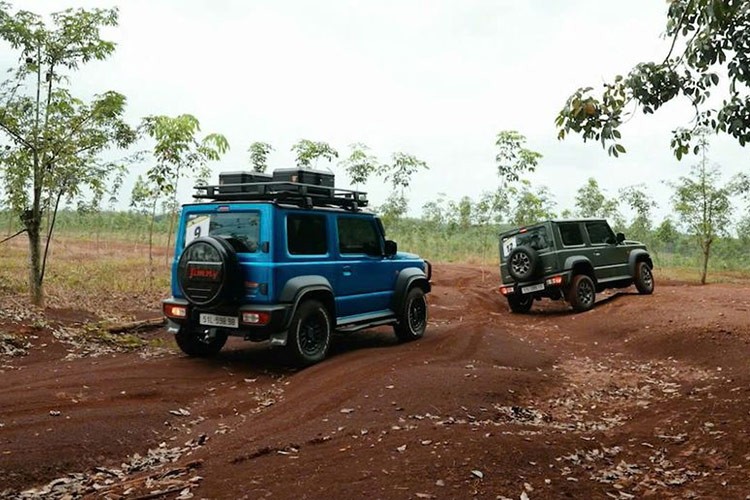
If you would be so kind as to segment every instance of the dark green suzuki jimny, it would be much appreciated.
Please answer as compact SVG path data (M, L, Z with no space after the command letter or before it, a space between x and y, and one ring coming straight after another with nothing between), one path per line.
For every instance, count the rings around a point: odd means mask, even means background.
M640 294L651 294L654 288L653 262L643 243L626 240L623 233L615 234L605 219L580 219L576 220L551 220L505 232L500 235L500 271L502 283L499 291L507 298L511 311L518 313L529 312L535 298L566 299L575 311L586 311L594 306L595 294L609 288L623 288L635 285Z

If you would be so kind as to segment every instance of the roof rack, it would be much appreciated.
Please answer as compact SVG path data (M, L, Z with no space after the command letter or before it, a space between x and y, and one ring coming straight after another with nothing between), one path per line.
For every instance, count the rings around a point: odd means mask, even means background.
M345 189L293 182L257 182L253 183L244 183L213 185L202 185L194 186L193 199L207 199L215 201L269 201L296 205L306 208L311 208L315 206L335 206L353 210L357 210L368 205L367 193Z

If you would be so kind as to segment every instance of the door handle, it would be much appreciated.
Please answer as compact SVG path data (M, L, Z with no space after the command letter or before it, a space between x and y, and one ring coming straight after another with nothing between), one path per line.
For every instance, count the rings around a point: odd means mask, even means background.
M348 276L349 276L352 274L351 270L351 266L350 266L347 265L342 267L342 271L343 275Z
M600 256L602 254L599 252L594 252L595 257L596 256Z

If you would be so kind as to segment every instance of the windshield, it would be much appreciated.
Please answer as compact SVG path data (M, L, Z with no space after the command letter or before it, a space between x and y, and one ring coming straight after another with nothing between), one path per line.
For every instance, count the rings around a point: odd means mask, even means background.
M253 253L257 251L259 242L259 224L260 214L256 212L227 212L225 213L199 214L189 214L186 222L185 239L185 246L197 238L206 236L219 237L226 239L238 252Z
M502 239L502 253L504 258L507 258L511 251L518 246L528 246L537 251L541 251L550 247L551 243L546 226L539 226Z

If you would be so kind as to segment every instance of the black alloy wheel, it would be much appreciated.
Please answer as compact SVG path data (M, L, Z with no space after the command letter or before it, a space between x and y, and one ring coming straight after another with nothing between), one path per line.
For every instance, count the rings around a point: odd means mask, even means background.
M316 300L306 300L298 305L291 322L287 342L287 348L293 359L294 363L300 366L307 366L321 361L325 358L330 347L332 328L329 312L323 304Z
M568 300L574 310L578 312L584 312L594 307L596 291L593 280L588 275L576 275L573 278L568 294Z
M424 334L427 326L428 314L428 307L424 291L418 287L413 287L408 293L404 302L402 310L398 318L398 322L394 326L394 331L398 339L403 342L411 341L421 338Z
M636 275L634 281L637 289L640 294L652 294L655 286L652 269L646 261L639 261L636 266Z

